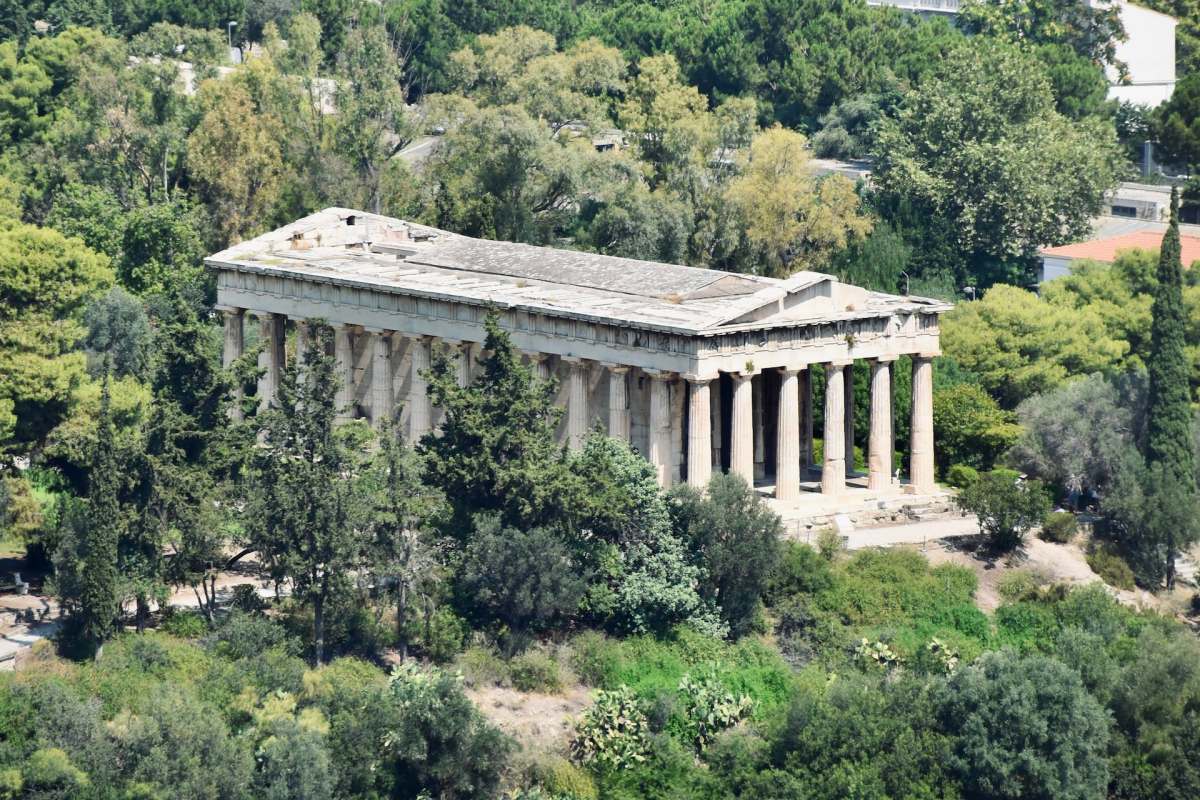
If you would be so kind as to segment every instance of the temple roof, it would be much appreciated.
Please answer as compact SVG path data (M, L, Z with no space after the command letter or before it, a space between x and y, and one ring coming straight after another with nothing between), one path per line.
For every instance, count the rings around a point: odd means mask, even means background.
M257 272L405 294L524 309L551 315L620 323L642 328L700 335L914 312L936 314L949 310L949 304L931 299L883 294L842 283L833 276L815 272L799 272L784 280L576 251L473 238L388 217L348 209L328 208L271 232L232 246L205 259L211 268Z

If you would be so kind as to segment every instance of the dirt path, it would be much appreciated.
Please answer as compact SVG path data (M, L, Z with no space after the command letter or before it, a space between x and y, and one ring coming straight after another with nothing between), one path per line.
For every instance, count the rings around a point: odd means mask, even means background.
M468 689L467 693L487 718L522 744L527 750L561 753L565 752L574 720L591 702L591 691L584 686L576 685L564 689L561 694L525 693L510 688L486 687Z

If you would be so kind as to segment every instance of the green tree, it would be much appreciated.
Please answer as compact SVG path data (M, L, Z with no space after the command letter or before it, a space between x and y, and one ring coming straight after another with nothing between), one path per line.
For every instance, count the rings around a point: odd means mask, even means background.
M332 599L347 588L350 570L360 563L364 518L364 500L360 497L361 461L344 431L335 430L337 379L332 351L333 330L325 325L314 325L302 367L291 361L285 369L278 392L277 404L257 417L263 444L253 453L251 495L246 514L247 536L275 582L292 581L294 595L310 607L313 614L313 661L321 664L325 655L326 613Z
M572 617L577 610L585 589L585 582L578 574L571 552L552 529L535 527L527 531L502 526L496 514L477 516L471 539L464 550L457 577L457 592L460 604L478 623L495 631L509 654L521 651L529 644L533 635L548 631Z
M951 465L961 464L978 469L990 469L998 458L1014 443L1021 431L1013 421L1013 414L1002 410L994 399L979 386L972 383L961 383L948 387L935 389L933 399L933 422L935 434L935 450L939 468L944 475Z
M66 415L72 392L83 378L85 359L75 346L83 334L77 318L87 302L113 281L105 259L74 239L67 239L55 231L17 223L0 229L0 397L13 403L17 419L15 438L24 445L38 442Z
M817 178L808 165L812 155L803 136L778 126L756 135L750 149L749 162L744 172L729 184L727 198L731 208L741 216L750 242L762 255L767 274L783 276L802 269L822 269L835 253L868 234L873 222L859 211L859 199L852 183L838 174Z
M1193 170L1200 162L1200 72L1193 72L1183 76L1168 101L1157 109L1154 122L1158 139L1162 148L1161 159Z
M1031 292L1007 285L995 285L978 301L963 303L942 318L942 337L946 354L974 376L1006 408L1013 408L1028 397L1054 388L1071 376L1108 371L1123 361L1129 350L1129 344L1113 336L1097 311L1089 307L1074 309L1048 303Z
M476 377L468 387L459 387L450 362L439 354L431 369L429 391L434 404L445 411L440 429L425 436L416 446L425 463L424 482L443 493L452 511L447 529L462 536L471 529L473 516L480 512L500 512L502 525L524 530L560 524L576 505L577 482L566 469L567 457L556 441L556 427L562 412L554 403L555 383L534 381L531 368L523 363L508 334L500 328L497 315L491 314L486 321L487 334Z
M703 598L719 607L722 621L728 625L731 636L740 637L752 631L760 603L779 556L779 541L782 531L782 520L739 475L719 474L713 476L703 496L693 489L681 488L673 496L673 523L688 549L701 567L700 593Z
M118 562L118 545L125 525L119 501L122 472L114 445L107 375L104 380L98 425L98 435L91 463L85 520L73 531L79 539L63 550L63 556L56 559L56 568L67 574L60 584L60 602L67 612L71 631L96 659L100 657L104 643L115 631L120 609Z
M1103 707L1085 691L1077 674L1054 659L1041 655L1023 658L1010 651L986 653L975 662L956 671L933 699L941 728L953 738L953 753L946 764L960 779L966 796L981 798L1079 799L1103 796L1108 782L1108 765L1105 757L1109 736L1109 723Z
M1014 549L1022 544L1028 532L1040 524L1052 507L1050 499L1042 484L1035 480L1021 480L1015 472L1002 469L984 473L974 482L960 490L954 501L963 511L977 516L980 532L987 536L990 545L997 551L1006 552Z
M1059 114L1045 73L1017 48L980 37L947 53L930 74L902 98L895 116L883 119L878 128L873 180L883 196L905 201L926 216L946 220L961 254L967 256L979 279L987 263L1030 258L1040 246L1074 240L1090 232L1091 218L1099 212L1102 193L1115 181L1116 145L1112 123L1093 119L1074 122Z

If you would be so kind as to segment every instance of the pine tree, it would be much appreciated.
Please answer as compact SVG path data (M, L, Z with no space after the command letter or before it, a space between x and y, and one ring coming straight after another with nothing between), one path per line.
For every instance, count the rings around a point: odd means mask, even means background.
M1172 191L1170 224L1162 242L1152 311L1151 350L1149 361L1149 394L1147 414L1147 438L1145 450L1147 466L1161 489L1177 499L1181 490L1187 498L1196 496L1193 457L1192 412L1190 401L1189 364L1185 351L1186 310L1183 303L1181 249L1178 221L1179 202L1177 190ZM1166 582L1170 588L1174 581L1174 560L1181 545L1194 538L1194 531L1171 531L1162 543L1166 566Z
M118 495L120 475L116 457L108 375L107 371L103 382L97 439L89 476L88 516L82 539L79 544L80 567L78 604L76 610L79 635L92 649L95 657L99 658L104 641L113 634L119 611L117 552L122 522Z

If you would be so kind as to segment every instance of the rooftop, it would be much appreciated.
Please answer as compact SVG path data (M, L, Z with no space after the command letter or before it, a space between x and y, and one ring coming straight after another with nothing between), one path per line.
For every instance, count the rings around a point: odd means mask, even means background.
M1162 241L1167 225L1157 223L1153 229L1140 228L1116 235L1062 246L1044 248L1039 251L1041 255L1074 260L1085 259L1111 263L1120 252L1131 250L1148 250L1157 252L1161 247ZM1200 260L1200 235L1181 231L1182 264L1187 267Z
M783 280L583 252L472 238L392 218L348 209L328 208L269 233L235 245L205 260L210 267L279 275L404 294L484 304L668 332L701 334L804 324L825 320L886 316L898 311L940 313L951 307L942 301L882 294L839 282L831 275L802 271Z

